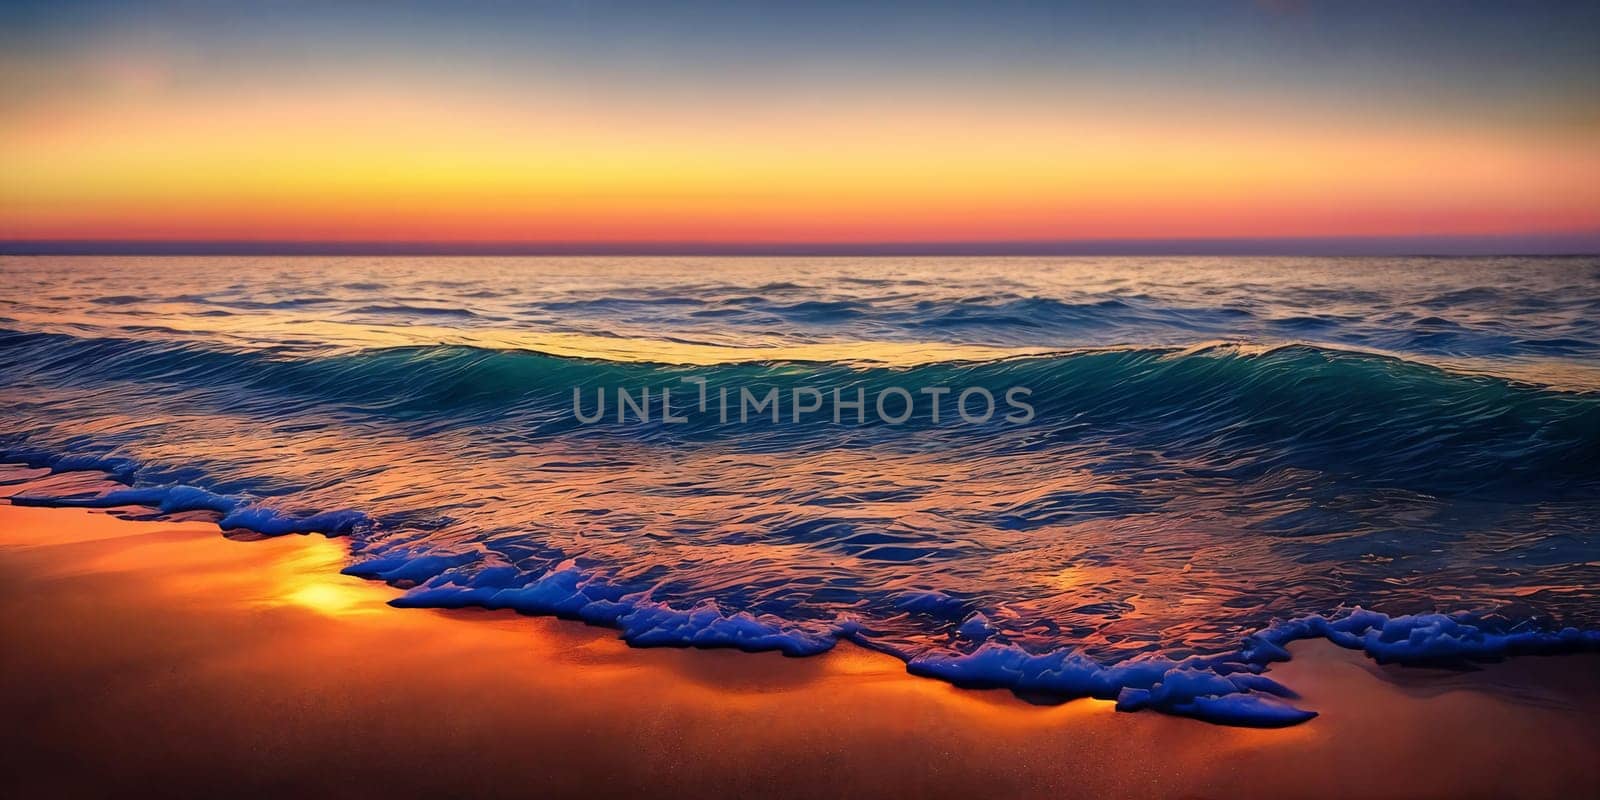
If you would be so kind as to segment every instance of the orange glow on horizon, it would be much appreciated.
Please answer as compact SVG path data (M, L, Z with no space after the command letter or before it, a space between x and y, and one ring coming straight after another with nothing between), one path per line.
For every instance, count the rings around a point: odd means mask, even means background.
M1500 234L1600 230L1600 155L1588 123L1528 130L1434 124L1425 119L1343 120L1333 115L1266 109L1214 117L1177 97L1165 107L1053 108L1003 96L958 109L916 96L888 109L859 98L789 108L759 107L744 116L723 101L680 105L598 106L556 93L534 98L356 85L262 87L240 99L220 90L136 94L96 105L37 106L0 127L0 239L62 239L512 242L855 242Z

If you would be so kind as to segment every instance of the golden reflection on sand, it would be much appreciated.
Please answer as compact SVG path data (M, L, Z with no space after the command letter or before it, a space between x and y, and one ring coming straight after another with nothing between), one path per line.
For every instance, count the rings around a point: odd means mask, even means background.
M361 591L353 587L318 581L308 581L303 585L280 596L284 603L296 605L327 615L334 616L377 613L377 609L364 604Z

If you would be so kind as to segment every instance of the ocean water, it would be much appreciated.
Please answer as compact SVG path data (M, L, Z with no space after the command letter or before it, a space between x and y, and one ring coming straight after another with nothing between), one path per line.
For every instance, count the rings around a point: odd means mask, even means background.
M1289 640L1320 636L1387 661L1452 665L1522 653L1600 650L1600 259L1007 258L523 258L0 258L0 455L19 502L207 513L233 533L322 532L351 538L351 572L406 588L397 606L510 608L615 627L634 645L730 646L807 656L847 640L903 658L913 672L966 685L1007 687L1042 700L1089 696L1225 723L1281 726L1311 717L1269 673ZM779 416L718 414L718 389L778 390ZM796 389L831 398L835 388L866 406L793 415ZM954 403L963 389L987 390L998 409L981 423L962 418ZM911 416L891 425L872 400L892 389L889 418L911 397ZM618 421L618 388L653 402ZM661 388L670 390L682 423L661 419ZM580 422L603 395L610 405L598 422ZM1030 414L1005 402L1018 386Z

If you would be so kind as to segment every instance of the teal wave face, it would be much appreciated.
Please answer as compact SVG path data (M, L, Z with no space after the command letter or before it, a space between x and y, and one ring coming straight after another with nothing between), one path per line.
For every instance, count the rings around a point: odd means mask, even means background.
M892 444L909 436L941 437L1004 449L1011 438L1039 444L1093 440L1202 458L1215 450L1254 454L1234 467L1249 473L1292 467L1342 475L1372 486L1393 486L1434 493L1463 493L1534 484L1544 494L1588 488L1597 471L1587 456L1600 447L1600 397L1450 371L1378 355L1303 346L1122 349L876 369L824 363L746 363L698 367L627 363L455 346L402 347L316 357L181 344L0 332L0 365L13 381L88 387L119 382L156 384L203 398L226 394L220 405L250 410L280 402L335 405L353 416L400 421L435 418L466 426L489 421L524 426L529 435L601 435L669 443L739 441L764 447L807 446L835 439L846 425L860 445Z
M231 314L356 303L370 310L391 272L421 268L380 262L342 300L318 300L289 277L230 275L228 291L190 293L178 321L133 290L109 291L127 272L62 274L9 303L0 343L0 458L63 470L102 469L125 485L119 490L26 490L18 501L99 506L131 503L214 514L223 525L274 534L315 530L350 536L356 558L349 571L407 588L399 605L508 607L616 626L636 645L727 645L804 655L848 639L904 657L915 670L964 683L1097 696L1222 721L1284 724L1305 718L1257 677L1286 641L1312 634L1401 661L1593 647L1600 570L1600 394L1535 379L1520 355L1455 359L1350 349L1361 325L1318 341L1169 345L1171 330L1212 326L1210 313L1170 312L1131 298L1040 302L1006 312L1048 331L1138 312L1163 316L1131 345L1038 335L1058 351L1019 355L983 304L950 300L929 272L856 287L877 302L793 301L783 313L808 319L778 343L695 313L717 306L684 286L642 303L699 322L689 346L670 324L649 342L602 334L604 314L637 313L619 298L662 291L612 286L586 301L519 296L502 283L494 297L531 306L631 355L627 360L460 344L399 344L317 339L299 316L241 325L191 313L226 299ZM771 353L863 352L828 338L886 329L885 353L908 328L884 308L920 307L923 320L982 319L895 366L864 361L772 359ZM1545 326L1590 348L1582 323L1522 315L1532 289L1522 286L1500 326L1484 316L1485 294L1433 286L1429 313L1481 332ZM78 292L141 318L34 318L19 307ZM718 389L776 392L778 422L764 412L721 418ZM466 336L495 310L474 306L471 316L418 312L414 331ZM1289 264L1252 317L1298 314L1299 285ZM388 289L385 316L486 290L467 281L426 299ZM1373 280L1340 293L1397 306L1418 289ZM969 422L953 405L966 388L997 398L997 413ZM719 279L748 296L784 293L764 270ZM709 364L630 360L688 346L716 348ZM918 403L902 421L878 413L876 398L900 391ZM864 411L833 421L832 391L863 398ZM1007 391L1025 387L1029 419L1008 421ZM796 390L816 390L822 403L795 421ZM1575 357L1533 365L1556 376L1590 364ZM607 396L608 413L587 424L575 415L574 391L586 412ZM1555 280L1564 310L1594 299ZM618 391L653 402L617 419ZM677 423L661 417L662 389L671 389ZM1181 306L1199 308L1209 288L1196 286ZM936 421L928 389L946 389ZM1537 265L1561 277L1574 267Z

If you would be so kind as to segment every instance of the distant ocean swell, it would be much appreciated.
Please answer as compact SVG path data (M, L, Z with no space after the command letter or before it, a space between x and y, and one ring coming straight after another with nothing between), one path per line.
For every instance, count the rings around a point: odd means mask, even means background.
M1600 650L1600 543L1600 396L1454 371L1383 355L1305 345L1117 348L895 368L812 362L761 362L692 367L556 357L533 352L433 346L319 352L16 331L0 332L0 395L11 412L0 435L0 459L58 471L101 470L126 487L57 494L24 490L13 503L212 512L224 529L350 535L357 559L345 572L406 588L395 606L507 608L613 626L635 646L727 646L808 656L845 639L900 657L914 674L1059 698L1087 696L1228 724L1287 726L1315 715L1292 704L1294 693L1262 674L1292 640L1321 637L1388 662L1451 663L1517 654ZM900 425L830 421L722 423L702 414L683 424L575 420L571 392L672 385L689 376L713 386L859 388L870 397L888 387L1029 387L1037 417L1027 425L956 425L919 413Z

